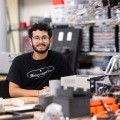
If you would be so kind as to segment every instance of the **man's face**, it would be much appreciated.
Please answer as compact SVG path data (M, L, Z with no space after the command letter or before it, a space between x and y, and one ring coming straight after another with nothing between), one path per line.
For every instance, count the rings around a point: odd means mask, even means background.
M51 40L49 37L47 32L45 31L35 30L37 31L33 31L33 36L31 40L30 41L31 46L32 46L35 52L43 54L47 52L50 46Z

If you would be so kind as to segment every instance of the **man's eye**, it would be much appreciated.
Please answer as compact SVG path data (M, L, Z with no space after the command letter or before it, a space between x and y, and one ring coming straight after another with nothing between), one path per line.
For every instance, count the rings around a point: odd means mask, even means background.
M35 38L37 40L40 38Z
M46 39L46 37L42 37L42 39Z
M48 39L48 37L47 36L43 36L43 39Z

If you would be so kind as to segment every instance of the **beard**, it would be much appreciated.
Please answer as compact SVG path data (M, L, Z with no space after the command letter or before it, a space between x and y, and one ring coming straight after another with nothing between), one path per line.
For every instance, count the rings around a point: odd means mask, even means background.
M34 51L38 53L43 54L47 52L50 46L50 44L46 45L45 44L41 44L46 48L43 50L36 49L38 48L36 47L40 45L38 45L36 46L32 44L32 47Z

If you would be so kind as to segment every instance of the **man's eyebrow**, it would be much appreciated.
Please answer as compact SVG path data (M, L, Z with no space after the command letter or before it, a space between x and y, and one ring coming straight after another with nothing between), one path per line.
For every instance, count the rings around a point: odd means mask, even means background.
M34 35L36 36L32 36L35 37L40 37L38 35Z
M48 36L46 35L41 35L43 36L36 35L33 37L39 37Z
M42 35L45 36L49 36L47 35Z

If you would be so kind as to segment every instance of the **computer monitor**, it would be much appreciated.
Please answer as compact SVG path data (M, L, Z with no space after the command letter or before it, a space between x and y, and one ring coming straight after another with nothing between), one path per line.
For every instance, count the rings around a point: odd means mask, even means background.
M81 34L81 29L79 29L71 27L65 27L59 28L61 27L57 27L53 29L53 42L51 48L51 49L62 53L65 54L69 61L72 67L75 71L76 72L77 65L77 61L79 53L80 47L80 41L82 37Z

